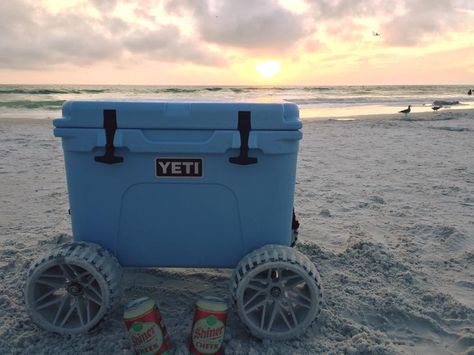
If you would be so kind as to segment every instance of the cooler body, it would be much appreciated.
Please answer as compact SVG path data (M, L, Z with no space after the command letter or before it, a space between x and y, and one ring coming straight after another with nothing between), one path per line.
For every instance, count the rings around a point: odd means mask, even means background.
M290 245L292 213L298 146L302 133L296 105L285 103L278 104L133 101L68 101L63 107L63 117L54 121L56 137L62 137L74 240L97 243L112 252L123 266L192 267L234 267L245 254L265 244Z

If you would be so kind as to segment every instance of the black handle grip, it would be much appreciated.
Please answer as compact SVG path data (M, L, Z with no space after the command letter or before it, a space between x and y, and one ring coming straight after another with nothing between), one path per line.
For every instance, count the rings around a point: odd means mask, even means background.
M97 162L108 164L114 164L123 162L123 157L116 156L114 155L115 149L113 142L114 142L114 138L117 127L116 116L116 110L104 110L104 126L106 137L105 154L102 156L97 156L93 159Z
M240 155L236 157L229 158L229 162L239 165L249 165L257 163L257 158L251 157L248 156L249 148L248 144L251 127L251 111L238 111L238 128L240 135L241 142L240 151Z

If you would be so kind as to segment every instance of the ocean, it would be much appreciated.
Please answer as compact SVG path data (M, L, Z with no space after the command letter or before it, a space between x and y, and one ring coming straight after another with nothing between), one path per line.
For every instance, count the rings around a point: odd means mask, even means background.
M0 118L52 118L61 116L61 107L65 100L98 99L152 99L177 101L182 100L252 101L256 100L271 101L287 101L299 104L302 119L324 119L350 117L355 117L363 115L396 113L411 104L414 112L430 111L434 101L460 102L454 108L474 108L474 96L467 95L468 90L473 88L465 85L399 86L133 86L117 85L99 86L65 85L0 85Z

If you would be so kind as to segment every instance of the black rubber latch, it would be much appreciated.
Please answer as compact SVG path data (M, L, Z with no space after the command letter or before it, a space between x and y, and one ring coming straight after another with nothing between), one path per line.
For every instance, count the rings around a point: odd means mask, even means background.
M299 221L297 220L294 208L293 207L292 220L292 230L297 231L299 229L300 225Z
M248 144L249 140L249 136L251 128L251 111L238 111L238 128L240 135L241 144L240 149L240 155L237 157L233 157L229 158L229 161L234 164L243 165L249 165L257 163L257 158L251 157L248 156L249 148Z
M115 156L114 154L115 148L113 143L115 134L117 127L116 114L116 110L112 110L104 110L103 114L104 118L104 127L106 135L105 155L101 156L96 156L94 160L101 163L110 164L114 164L123 162L123 157Z

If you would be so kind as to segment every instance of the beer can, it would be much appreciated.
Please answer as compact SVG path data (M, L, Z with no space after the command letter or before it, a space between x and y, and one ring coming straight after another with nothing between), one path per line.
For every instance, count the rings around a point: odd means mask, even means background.
M167 355L172 354L170 344L169 337L157 305L154 300L148 297L144 297L129 302L125 307L123 317L129 333L130 338L133 344L136 354L141 355L155 355L162 354Z
M207 296L200 299L196 304L195 312L191 334L189 341L189 350L192 354L199 355L205 354L208 355L220 355L224 354L223 343L226 324L228 307L224 300L217 297Z

